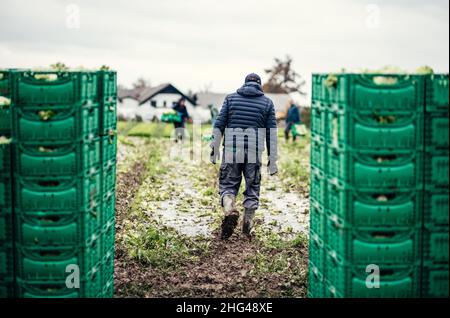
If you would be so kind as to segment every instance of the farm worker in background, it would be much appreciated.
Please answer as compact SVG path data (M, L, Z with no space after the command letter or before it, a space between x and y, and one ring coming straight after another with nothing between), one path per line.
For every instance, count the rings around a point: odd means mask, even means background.
M221 202L224 212L224 218L222 224L222 239L228 239L233 233L239 218L239 213L236 207L236 197L240 188L242 177L246 178L243 205L245 210L242 229L245 235L250 236L255 212L259 206L261 176L262 154L266 146L269 158L268 167L268 172L271 176L277 173L277 125L274 106L273 102L264 95L261 84L261 78L255 74L251 74L246 77L244 85L234 93L227 96L214 125L211 157L211 161L214 165L220 156L220 146L223 136L223 153L219 179L219 192L221 196Z
M291 100L290 104L291 104L287 114L286 120L286 124L284 132L286 141L290 140L289 139L289 135L292 129L293 124L294 125L299 125L301 122L300 113L298 108ZM293 134L293 139L295 143L297 136Z
M214 125L215 121L219 113L218 109L213 105L212 104L210 105L209 106L211 117L211 122L214 127Z
M186 122L187 121L191 119L187 110L186 106L186 102L185 98L181 98L173 107L173 110L177 112L180 117L181 121L179 122L174 122L174 126L176 131L177 137L177 142L178 140L182 141L184 137L185 124Z

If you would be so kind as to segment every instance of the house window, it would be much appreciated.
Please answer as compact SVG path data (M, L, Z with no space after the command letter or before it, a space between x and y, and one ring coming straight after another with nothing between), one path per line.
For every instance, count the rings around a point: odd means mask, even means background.
M166 107L167 107L167 101L163 101L163 106Z
M157 107L157 103L156 100L153 100L150 102L151 106L156 107Z

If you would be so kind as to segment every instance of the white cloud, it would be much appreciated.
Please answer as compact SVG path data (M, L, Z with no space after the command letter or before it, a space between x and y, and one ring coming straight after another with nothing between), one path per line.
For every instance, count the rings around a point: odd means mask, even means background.
M323 0L309 1L287 0L231 0L223 1L199 0L67 1L40 0L38 5L24 0L2 0L0 14L0 67L32 67L62 61L72 66L98 67L103 64L110 65L119 71L120 83L129 84L139 75L151 78L153 83L172 82L182 89L198 89L211 81L215 90L225 92L235 90L247 72L261 72L270 65L274 57L289 54L294 57L296 70L309 79L311 72L335 71L342 68L377 67L389 64L412 70L421 65L427 64L442 72L449 72L449 39L448 0L421 1L409 0L375 1L347 0ZM75 30L65 28L66 5L72 2L79 5L81 12L81 29ZM367 3L378 3L380 7L380 29L368 29L365 25Z

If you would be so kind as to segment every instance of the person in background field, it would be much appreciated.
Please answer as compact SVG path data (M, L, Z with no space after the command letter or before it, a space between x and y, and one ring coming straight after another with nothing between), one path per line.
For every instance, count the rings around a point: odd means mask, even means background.
M211 105L208 106L210 110L211 120L212 125L214 126L215 121L218 115L219 115L219 111L218 110L215 106L211 104Z
M213 140L211 144L211 161L214 165L220 156L220 146L223 136L223 153L219 176L219 191L224 214L222 225L222 239L227 239L231 237L238 222L239 212L236 207L236 200L243 177L245 180L244 203L244 213L242 230L245 235L251 236L255 212L259 206L261 179L262 153L266 147L268 154L268 175L274 175L278 172L277 163L277 125L274 106L273 102L265 96L261 84L261 78L255 74L250 74L245 79L245 84L233 94L228 95L214 124Z
M284 132L286 141L290 140L289 139L289 135L291 131L293 125L296 125L301 124L300 112L298 108L293 102L294 101L290 101L290 107L289 107L286 119L286 124ZM297 136L293 135L293 139L295 143Z
M178 143L178 140L182 141L184 137L184 133L185 125L186 121L192 120L187 110L186 106L186 102L185 98L181 98L173 107L173 110L177 112L181 119L181 121L179 122L174 122L174 126L176 131L177 136L177 140L176 140Z

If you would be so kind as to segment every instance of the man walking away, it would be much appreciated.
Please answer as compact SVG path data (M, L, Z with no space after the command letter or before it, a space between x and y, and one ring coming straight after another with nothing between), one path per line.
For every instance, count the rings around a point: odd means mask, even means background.
M190 117L186 107L186 102L185 98L181 98L173 107L173 110L177 112L180 117L181 121L179 122L174 122L174 126L176 131L177 139L176 141L178 142L178 140L182 141L184 137L184 134L185 124L187 120L190 120Z
M284 132L286 141L290 140L289 139L289 135L292 129L293 125L299 125L301 122L300 113L298 108L292 101L291 104L287 114L285 130ZM293 134L293 140L295 143L297 136Z
M233 233L239 218L239 212L236 208L236 197L238 194L243 176L245 180L244 200L243 205L245 210L242 229L245 235L250 236L255 212L259 206L261 176L262 154L266 145L269 159L268 166L269 175L277 174L277 126L273 102L265 96L261 86L261 78L255 74L251 74L246 77L244 85L234 93L227 96L214 125L213 140L211 144L211 161L214 165L220 156L220 144L223 136L223 153L219 179L219 191L224 212L224 218L222 224L222 239L228 239Z

